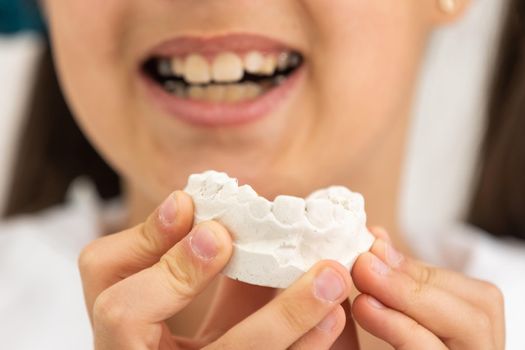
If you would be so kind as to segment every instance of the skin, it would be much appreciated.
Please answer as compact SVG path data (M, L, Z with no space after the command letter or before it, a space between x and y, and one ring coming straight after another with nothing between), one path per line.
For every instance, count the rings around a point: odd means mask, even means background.
M79 259L88 309L93 323L97 349L149 348L154 349L221 348L324 349L329 347L379 349L388 343L398 349L460 349L502 349L504 344L502 294L492 285L408 259L409 251L399 232L397 218L398 188L414 84L429 33L437 26L456 19L468 8L468 0L460 0L454 13L442 13L434 0L370 1L340 0L333 1L297 0L196 2L184 1L168 2L49 0L43 2L48 20L56 63L63 89L78 122L98 150L121 175L129 214L128 229L96 240L86 248ZM215 278L231 255L231 237L218 223L205 223L191 230L193 209L190 198L180 192L167 196L175 189L183 187L189 174L210 169L226 171L270 199L278 194L307 195L311 190L337 183L350 187L366 196L369 220L390 228L391 236L381 229L373 230L379 238L370 252L360 256L351 273L335 262L321 261L293 286L278 295L272 290ZM137 77L138 64L146 52L159 43L179 35L210 35L237 31L260 33L279 39L300 50L306 59L306 74L300 86L283 106L258 122L239 127L208 129L188 125L169 116L150 101ZM319 297L314 286L336 280L341 284L341 294L329 302ZM215 252L214 256L204 260L192 248L200 229L211 232L217 243L206 242L198 251ZM364 332L358 345L355 323L382 341L376 341ZM353 283L360 293L351 304L345 301ZM192 340L173 336L169 328L179 334L197 334ZM204 300L205 311L194 312L196 300ZM329 269L333 278L316 280L316 276ZM205 300L196 296L216 284ZM405 255L395 254L394 245ZM182 324L197 325L185 329Z

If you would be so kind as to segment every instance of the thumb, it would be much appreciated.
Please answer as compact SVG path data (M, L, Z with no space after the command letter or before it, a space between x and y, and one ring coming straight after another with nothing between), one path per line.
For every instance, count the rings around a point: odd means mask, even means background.
M129 229L97 239L84 248L79 257L79 267L84 287L84 292L87 307L91 309L96 298L101 292L121 280L156 263L166 252L190 232L193 222L193 203L191 197L182 191L175 191L148 217L145 222Z

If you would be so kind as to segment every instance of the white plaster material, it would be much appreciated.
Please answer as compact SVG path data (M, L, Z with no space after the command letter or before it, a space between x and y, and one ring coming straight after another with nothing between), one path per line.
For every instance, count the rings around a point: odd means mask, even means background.
M277 288L286 288L317 262L324 259L336 260L350 269L358 255L369 250L375 238L367 230L363 196L344 187L336 186L316 191L304 199L286 195L279 196L272 202L260 196L248 185L239 186L236 179L230 178L227 174L214 171L208 171L201 174L190 175L185 191L193 198L195 209L195 224L209 220L215 220L221 223L228 229L234 240L234 250L232 258L223 272L227 276L247 283Z

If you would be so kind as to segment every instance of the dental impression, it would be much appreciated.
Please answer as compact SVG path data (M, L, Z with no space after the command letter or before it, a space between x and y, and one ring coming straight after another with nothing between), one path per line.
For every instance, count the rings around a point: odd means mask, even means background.
M375 238L367 231L363 197L358 193L351 192L347 187L335 186L313 192L305 199L286 195L277 196L273 202L261 197L248 185L238 186L238 181L224 173L209 171L200 174L191 175L184 191L192 197L195 205L195 224L210 220L215 220L223 224L229 231L233 238L234 253L223 273L230 278L252 284L277 288L286 288L318 261L326 259L336 260L350 269L358 255L369 250Z

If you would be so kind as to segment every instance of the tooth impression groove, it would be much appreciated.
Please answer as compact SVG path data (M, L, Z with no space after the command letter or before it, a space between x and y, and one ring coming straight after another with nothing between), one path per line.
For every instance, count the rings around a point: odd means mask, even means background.
M232 278L253 284L285 289L318 261L324 259L336 260L350 269L358 255L370 249L374 239L366 227L366 215L362 196L343 187L332 187L314 192L305 199L289 196L277 196L273 203L260 196L248 185L238 186L237 180L229 177L224 173L209 171L190 176L185 190L193 199L195 207L195 224L209 220L218 220L228 229L234 240L234 253L223 273Z

